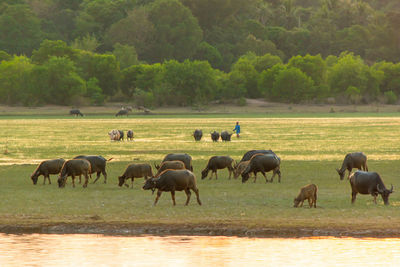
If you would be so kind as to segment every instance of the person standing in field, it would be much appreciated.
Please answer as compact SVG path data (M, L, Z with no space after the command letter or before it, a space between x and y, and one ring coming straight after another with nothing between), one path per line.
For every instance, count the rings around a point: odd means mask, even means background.
M234 127L233 131L236 132L237 138L241 137L240 136L240 127L239 122L236 122L235 129Z

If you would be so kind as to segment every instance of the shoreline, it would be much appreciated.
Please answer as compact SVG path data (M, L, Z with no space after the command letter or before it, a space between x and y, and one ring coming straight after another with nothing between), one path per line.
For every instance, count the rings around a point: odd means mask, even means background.
M217 226L213 225L170 225L166 224L158 225L133 224L121 223L94 223L89 224L81 223L59 223L55 224L42 224L20 225L0 225L0 233L9 234L97 234L115 236L141 236L145 235L166 236L229 236L259 238L292 238L315 237L341 237L364 238L400 238L400 229L354 229L332 228L307 228L303 227L295 228L257 228L235 227L230 227L226 225Z

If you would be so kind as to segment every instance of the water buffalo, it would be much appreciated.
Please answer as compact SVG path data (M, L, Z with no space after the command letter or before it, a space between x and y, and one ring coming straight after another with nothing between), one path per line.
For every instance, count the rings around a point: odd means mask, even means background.
M390 190L386 189L386 188L379 174L375 172L357 171L355 173L351 174L349 179L352 190L352 201L351 199L352 204L355 202L357 193L364 194L371 194L374 198L374 202L376 205L376 199L379 193L383 200L385 205L388 205L389 203L388 199L390 194L393 192L393 184Z
M167 192L171 192L172 201L174 206L176 205L175 198L175 191L180 191L184 190L187 196L187 199L185 205L188 205L191 195L190 189L194 191L196 195L198 204L202 206L199 196L199 191L197 187L195 175L191 171L187 170L166 170L162 172L158 178L154 178L148 179L143 187L144 190L151 190L154 192L155 189L158 189L156 198L154 204L155 206L163 191Z
M164 170L171 169L175 170L178 169L186 169L185 166L185 165L182 161L176 160L172 161L166 161L161 163L161 166L159 166L155 164L155 168L158 170L154 177L158 177Z
M75 176L85 175L85 182L82 186L86 189L91 171L91 165L89 161L85 159L73 159L65 162L64 163L60 172L58 180L58 184L59 188L61 188L65 187L66 180L68 176L71 176L72 178L73 187L75 187Z
M94 183L100 178L100 174L102 173L104 178L104 183L108 182L107 181L106 164L106 162L112 160L112 158L111 158L107 160L104 157L100 156L95 156L91 155L89 156L83 155L79 155L81 156L77 156L73 159L85 159L89 161L91 165L91 174L96 172L97 173L97 177L96 178L93 182Z
M128 140L132 141L134 137L134 132L132 130L128 130L127 133L127 140Z
M110 140L113 141L120 141L124 139L124 132L122 130L118 130L114 129L115 130L111 130L108 134L110 136Z
M144 177L146 181L149 177L153 177L152 169L150 165L146 163L135 163L128 165L128 166L125 171L122 175L118 177L119 181L119 186L122 186L124 183L126 187L129 187L127 183L125 182L129 179L133 180L132 181L131 187L133 188L134 177L135 178L139 178Z
M196 141L200 141L203 135L203 134L202 130L196 129L193 134L193 136L195 140Z
M177 160L181 161L185 164L185 168L193 172L192 159L193 158L189 155L185 153L171 153L167 155L166 155L162 161L162 162L169 161Z
M227 131L223 131L222 133L221 131L221 140L226 142L227 141L231 141L231 137L233 133L228 133Z
M71 109L69 113L71 115L73 115L77 117L78 116L84 117L82 116L84 116L80 111L79 109Z
M236 179L240 176L247 167L250 162L250 160L248 161L239 162L239 163L234 165L234 172L233 170L234 178ZM256 182L257 176L255 176L254 183ZM252 173L248 174L251 175L251 174Z
M344 179L344 177L346 169L348 170L348 179L353 168L358 168L356 169L361 170L368 171L368 167L366 162L367 160L367 156L362 152L355 152L351 153L347 153L343 161L342 166L340 169L336 169L340 177L340 181Z
M233 160L231 157L227 156L214 156L210 158L206 167L202 172L202 179L206 178L210 170L212 171L210 178L211 180L212 178L213 173L215 173L216 179L218 179L217 172L218 169L221 169L228 168L229 172L229 180L231 177L231 175L234 170L232 166Z
M256 176L257 172L261 172L264 177L265 177L267 183L269 181L268 180L265 174L266 172L273 171L273 174L270 182L273 182L273 178L277 173L279 178L279 183L281 178L280 165L280 160L276 155L268 154L262 154L260 155L255 155L255 156L251 158L250 162L245 170L243 171L242 176L242 183L244 183L249 179L249 175L252 171Z
M213 142L218 142L218 140L220 136L221 135L217 132L215 131L211 133L211 138Z
M64 159L60 158L61 159L48 160L42 161L38 166L31 176L34 185L36 185L38 180L39 175L44 175L44 179L43 183L44 185L47 177L48 180L50 185L51 183L50 176L48 175L52 174L56 174L60 173L60 171L65 161Z
M296 209L299 205L299 203L301 208L303 205L304 200L306 200L307 198L310 207L311 209L314 205L314 208L316 208L317 196L318 187L314 184L310 184L301 188L299 193L297 197L294 200L294 207L296 207Z
M277 155L271 150L251 150L247 152L246 152L240 161L241 162L245 161L249 161L252 157L253 156L256 154L268 154Z
M118 111L115 115L115 117L121 116L125 115L128 116L129 110L125 109L122 109Z

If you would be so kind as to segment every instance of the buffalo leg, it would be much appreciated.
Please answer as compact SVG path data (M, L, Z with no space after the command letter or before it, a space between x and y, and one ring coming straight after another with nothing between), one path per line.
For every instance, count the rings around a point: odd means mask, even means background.
M199 189L197 188L193 188L195 189L191 189L195 192L197 200L197 201L199 205L202 205L202 203L199 197Z
M79 184L81 184L81 175L79 175Z
M153 205L155 206L159 199L162 193L162 192L163 191L159 190L158 189L157 194L155 201Z
M217 172L217 170L215 170L216 181L218 179Z
M264 177L266 181L267 184L268 182L268 180L264 171L261 171L261 172ZM272 180L271 181L272 183Z
M175 196L175 191L173 190L171 190L171 196L173 203L174 207L176 205Z
M303 199L300 203L299 207L302 207L304 202L304 201Z
M70 176L72 177L72 180L73 188L75 188L75 176L74 175Z
M48 174L47 177L49 184L51 184L50 176Z
M233 169L230 165L228 168L229 174L229 181L231 179L231 175L233 171Z
M131 180L132 180L131 187L133 190L134 177L132 177Z
M102 173L104 177L104 184L106 184L107 180L107 173L104 171L102 171Z
M83 185L84 188L86 188L88 184L89 178L87 173L85 173L85 183Z
M356 199L357 192L352 192L352 198L351 202L353 205Z
M254 179L254 183L256 183L257 175L255 172L253 173L255 177Z
M97 182L96 181L100 178L100 173L102 172L97 172L97 176L95 180L94 179L93 184Z
M373 194L374 200L374 204L377 204L377 201L376 200L378 195L377 194Z
M186 206L187 206L190 200L191 196L191 194L190 189L186 188L185 190L186 196L187 194L187 199L185 205Z
M308 198L309 207L312 208L313 204L311 196L310 198Z

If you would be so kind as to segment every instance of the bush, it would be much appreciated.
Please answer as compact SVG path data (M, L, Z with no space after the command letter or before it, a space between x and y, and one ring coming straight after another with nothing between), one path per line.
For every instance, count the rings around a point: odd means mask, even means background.
M396 104L398 100L398 96L392 91L388 91L384 93L385 103L390 104Z
M246 98L242 97L240 97L237 102L237 105L240 106L245 106L247 103Z

